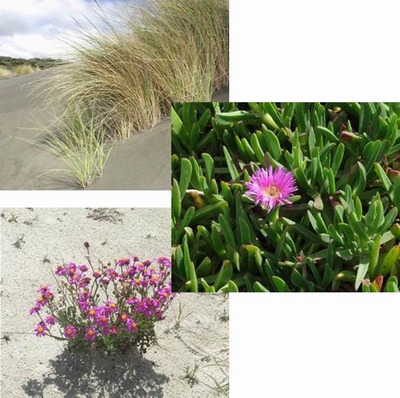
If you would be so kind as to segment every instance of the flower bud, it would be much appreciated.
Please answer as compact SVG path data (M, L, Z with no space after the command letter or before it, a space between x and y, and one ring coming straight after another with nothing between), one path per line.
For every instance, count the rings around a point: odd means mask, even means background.
M358 135L354 133L346 131L342 131L339 137L342 142L346 144L347 143L351 143L356 142L361 140L361 137Z

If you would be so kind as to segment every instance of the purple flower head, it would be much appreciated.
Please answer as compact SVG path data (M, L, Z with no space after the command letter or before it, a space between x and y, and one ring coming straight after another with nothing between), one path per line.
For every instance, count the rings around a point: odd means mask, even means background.
M103 277L100 281L100 283L104 285L108 285L110 282L109 278L105 277Z
M47 302L45 298L46 297L41 296L37 299L36 303L36 307L42 308L43 307L47 304Z
M72 325L68 325L65 329L64 332L64 336L67 338L71 338L71 339L75 337L77 333L77 332L76 328Z
M98 271L94 271L93 273L93 277L96 279L100 278L102 275L102 273Z
M130 260L126 258L123 258L117 261L117 265L123 267L121 266L128 265L129 265L130 261Z
M40 311L41 307L38 305L36 305L36 306L32 308L29 310L29 314L31 315L35 313L38 313Z
M99 314L96 318L96 322L99 326L103 327L107 327L109 324L109 319L105 313L101 314Z
M42 320L35 328L34 330L36 334L36 336L40 336L39 337L46 335L47 327L46 325Z
M127 304L132 305L137 305L139 302L140 301L139 298L133 297L131 297L127 299L126 302Z
M120 318L121 321L125 323L130 319L129 315L126 313L122 313L119 318Z
M86 328L85 335L85 339L92 341L96 339L98 333L94 327L93 326L89 326L91 327Z
M137 331L137 322L129 318L126 322L126 326L127 330L133 333Z
M103 333L107 335L117 335L119 330L118 331L118 327L115 325L114 324L111 328L107 327L106 326L103 330Z
M105 272L108 277L110 280L114 280L119 276L118 271L117 273L114 269L108 268Z
M78 288L84 288L88 286L90 284L91 278L87 277L82 278L79 282L78 286L80 287Z
M160 257L158 260L158 263L163 266L167 268L171 268L171 262L168 258L164 257Z
M50 285L49 284L45 285L41 285L40 288L36 291L39 292L43 295L44 295L49 292L50 292Z
M58 276L65 275L67 273L67 269L63 266L58 266L56 271L55 272L56 275Z
M79 299L78 304L82 310L87 311L91 310L90 309L91 304L90 301L84 300L80 300Z
M58 321L57 320L54 316L50 315L45 318L45 322L49 325L56 325L54 324Z
M78 267L81 272L85 272L88 271L88 267L85 265L81 265Z
M271 165L266 169L261 169L256 171L252 176L249 182L245 183L247 189L246 194L253 199L256 204L258 204L267 209L268 212L272 211L275 206L279 205L290 204L291 202L287 199L291 194L297 190L296 183L292 173L291 172L287 172L281 167L275 170L274 171Z
M107 300L106 307L107 305L107 310L110 312L116 312L118 311L118 307L117 303L112 300Z

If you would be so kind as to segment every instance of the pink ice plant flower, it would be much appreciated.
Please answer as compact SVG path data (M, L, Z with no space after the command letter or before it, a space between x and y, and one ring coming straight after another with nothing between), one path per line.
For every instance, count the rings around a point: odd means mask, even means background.
M290 172L285 171L284 167L278 167L275 171L270 165L267 169L260 169L255 172L250 179L250 182L245 183L247 189L246 194L253 199L255 203L260 205L269 212L273 210L276 206L292 203L287 199L293 192L297 191L296 183L293 174Z
M71 339L75 337L77 333L77 332L76 328L72 325L68 325L64 330L64 336Z

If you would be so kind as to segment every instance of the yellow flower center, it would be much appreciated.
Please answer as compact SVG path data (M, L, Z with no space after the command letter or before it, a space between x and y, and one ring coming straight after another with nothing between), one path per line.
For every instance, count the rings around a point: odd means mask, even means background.
M268 196L272 197L276 199L280 197L281 192L280 188L276 185L271 185L263 189L263 193Z
M42 333L44 329L42 328L44 327L39 327L38 330L39 333Z
M88 335L93 335L94 333L94 331L90 329L88 332Z
M71 334L72 332L71 328L70 330L69 328L67 331L67 334Z

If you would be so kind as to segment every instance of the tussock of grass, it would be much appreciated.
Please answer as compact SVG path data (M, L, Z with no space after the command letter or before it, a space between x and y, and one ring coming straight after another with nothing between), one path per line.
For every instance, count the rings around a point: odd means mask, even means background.
M85 188L93 183L96 178L101 177L110 151L105 149L105 131L103 127L96 122L93 112L93 108L88 108L82 109L76 108L73 112L65 116L58 127L58 131L48 130L46 146L52 153L60 158L68 164L71 171L79 185Z
M106 142L106 133L104 128L95 120L94 113L94 106L82 109L77 107L72 110L61 119L57 119L56 123L43 129L44 141L40 142L36 141L28 140L27 141L51 153L62 160L68 165L68 169L64 170L49 170L49 172L55 171L64 172L72 176L77 184L84 189L93 183L97 178L102 177L105 165L108 159L112 146L112 142Z
M8 78L20 76L32 73L38 71L39 69L27 64L22 64L24 65L18 65L13 68L10 69L4 66L0 66L0 78Z
M12 73L13 73L14 76L19 76L32 73L38 70L30 65L19 65L14 68Z
M171 101L209 101L213 92L217 89L228 85L228 0L199 0L189 2L185 0L148 0L144 9L127 4L126 13L118 16L118 23L113 24L108 21L105 14L99 13L100 23L108 28L104 31L90 31L80 26L80 43L72 43L73 48L77 51L77 60L63 68L55 83L56 99L63 103L73 107L77 105L83 107L96 101L97 107L96 111L110 133L121 139L129 138L130 134L134 131L151 127L163 116L169 116Z
M69 115L79 109L84 111L91 107L96 128L101 130L102 139L128 139L133 132L151 127L163 117L169 116L171 101L210 101L213 92L217 89L228 86L229 23L228 0L146 0L146 8L139 8L127 1L126 10L117 16L117 22L113 24L102 10L98 13L99 23L104 29L87 29L79 25L79 40L71 44L77 55L75 61L59 68L59 73L53 77L48 98L52 104L62 104L65 113L61 115L61 122L66 126L70 125ZM62 157L75 172L80 183L90 178L82 179L83 169L88 168L87 164L79 161L80 157L72 155L76 148L75 141L79 138L67 128L66 133L69 138L54 135L50 148L54 154L61 148ZM98 135L89 135L90 144L80 146L81 154L84 147L89 150L83 157L95 156L98 163L101 151L92 151L95 144L91 139L97 139ZM98 149L103 147L104 142L100 142ZM81 129L80 134L86 134L86 130Z
M0 66L0 78L12 77L11 76L11 71L6 68L2 66Z

